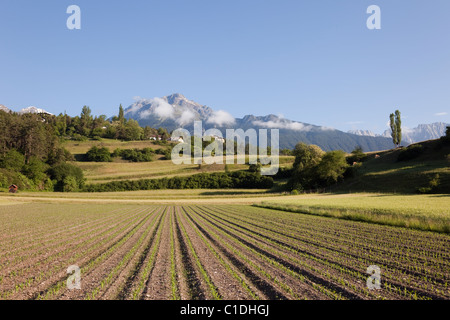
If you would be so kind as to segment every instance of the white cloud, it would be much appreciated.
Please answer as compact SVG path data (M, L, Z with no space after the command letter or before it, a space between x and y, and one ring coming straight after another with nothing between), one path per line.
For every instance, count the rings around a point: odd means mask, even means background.
M305 125L301 123L296 122L292 122L272 121L268 121L264 122L264 121L257 120L252 123L258 126L269 128L286 129L300 131L307 131Z
M436 113L433 115L438 116L444 116L448 114L447 112L439 112L441 113Z
M257 120L253 122L254 125L263 127L268 128L281 129L285 129L299 131L310 131L313 127L309 125L305 125L301 123L297 122L281 121L280 120L274 121L265 121Z
M152 115L153 114L151 110L145 110L139 113L139 117L140 119L144 119Z
M214 111L212 115L207 121L207 123L211 123L221 126L235 123L235 118L229 113L223 110L217 110L219 111Z
M273 120L267 121L263 121L259 120L253 121L254 125L271 129L282 129L298 131L306 131L304 132L310 131L314 129L325 131L331 130L335 130L335 129L327 127L322 127L303 124L303 123L286 120L280 119L282 120L271 121Z
M185 109L182 113L180 117L178 117L176 121L177 121L178 124L183 125L187 124L191 122L195 119L195 113L188 109Z
M155 114L162 118L173 118L174 114L174 107L168 103L164 100L159 98L155 98L154 101L157 105L154 111Z
M142 119L154 114L160 117L161 118L169 118L173 119L175 110L173 106L169 104L164 100L160 98L153 98L155 99L146 100L145 103L147 104L151 103L155 106L153 110L153 111L150 109L142 111L138 116ZM132 109L134 108L133 106Z

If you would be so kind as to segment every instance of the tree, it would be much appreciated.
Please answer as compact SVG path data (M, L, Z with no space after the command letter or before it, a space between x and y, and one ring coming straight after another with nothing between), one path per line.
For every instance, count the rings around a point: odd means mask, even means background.
M76 178L73 176L68 176L63 180L62 185L62 191L65 192L73 192L77 191L79 187Z
M124 109L122 105L123 104L120 104L119 109L118 120L121 125L124 125L126 121L125 120L124 113Z
M293 166L293 174L291 178L288 183L288 187L292 190L296 189L301 190L308 188L313 188L317 179L315 171L318 164L321 162L324 151L319 147L315 145L308 145L304 143L298 143L295 147L292 154L296 157Z
M26 175L27 177L33 181L35 185L43 185L45 181L46 181L48 177L46 173L50 166L42 161L34 157L30 159L29 163L25 165L22 169L22 173Z
M312 167L316 165L320 162L322 156L323 156L324 152L321 148L316 145L308 145L301 142L296 145L293 151L293 155L295 156L295 159L293 167L296 169L301 170Z
M4 155L0 162L0 167L13 171L17 171L16 172L20 171L25 164L25 158L23 154L14 149L11 149Z
M160 135L162 140L167 140L170 136L167 130L167 129L161 127L157 130L158 134L159 135Z
M105 147L99 148L96 146L94 146L90 148L90 149L86 154L87 159L88 161L97 162L111 162L112 160L111 155L109 149Z
M65 136L67 131L67 117L66 113L62 114L61 112L56 118L55 127L56 133L60 136Z
M80 116L80 119L79 126L80 124L79 133L84 136L89 136L91 129L93 121L93 118L91 114L91 109L87 106L83 106Z
M251 164L249 167L248 171L254 173L259 173L261 170L261 164L257 163L258 164Z
M126 130L125 126L127 122L124 115L124 110L121 104L120 104L119 108L119 112L117 120L118 122L116 126L115 127L115 134L114 138L117 139L123 140L127 140L127 137Z
M62 147L58 138L65 134L66 128L69 132L69 126L75 131L74 124L69 116L61 114L59 116L36 114L23 114L0 112L0 176L7 172L6 180L0 181L1 185L5 182L17 184L21 189L48 190L53 189L53 182L49 180L50 170L47 169L68 161L73 160L73 156L66 150ZM75 174L82 174L81 168L79 171Z
M323 156L321 161L317 167L317 173L320 179L325 182L326 185L331 185L329 184L336 183L339 179L343 178L344 173L348 165L347 164L345 154L342 150L337 150L328 152Z
M48 172L51 178L55 183L55 191L67 191L67 184L69 184L72 190L74 180L77 182L75 188L78 189L83 188L85 180L82 170L78 167L74 165L67 163L62 163L54 166L49 169ZM66 179L69 177L73 177L74 179Z
M143 140L149 140L152 135L156 135L154 133L154 129L150 128L152 127L146 126L145 127L143 130Z
M390 120L391 136L393 140L394 145L397 146L397 135L395 123L395 117L394 113L391 113L390 116Z
M395 123L397 135L397 140L398 146L401 142L402 138L401 119L401 114L399 110L396 110L395 113Z
M143 136L144 131L145 130L141 128L136 120L130 119L131 120L127 121L124 127L124 135L123 139L128 141L135 140L141 140Z
M93 119L91 135L93 137L101 137L105 136L105 130L102 128L106 127L107 123L108 123L106 119L106 115L101 115L99 116L97 118L97 116Z
M291 156L293 155L293 151L289 149L285 148L286 149L281 149L280 151L280 155L287 156Z
M21 116L21 126L19 135L15 138L18 146L17 150L24 154L26 163L28 163L29 159L34 156L43 159L48 155L49 147L53 138L54 130L44 124L41 120L38 115L26 114Z
M401 142L402 137L401 122L401 114L399 110L396 110L395 113L390 114L390 120L391 136L394 144L397 148Z
M363 151L362 147L361 146L357 146L351 153L351 155L347 158L347 162L350 164L352 164L355 162L364 162L362 161L366 160L367 156Z

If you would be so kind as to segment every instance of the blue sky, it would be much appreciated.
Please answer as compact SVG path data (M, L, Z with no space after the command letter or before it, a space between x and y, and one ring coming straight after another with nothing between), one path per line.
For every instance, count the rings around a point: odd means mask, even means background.
M121 102L125 107L133 103L133 97L151 98L180 93L199 103L230 112L233 116L277 114L293 120L332 127L342 130L367 129L380 133L385 130L389 114L398 108L402 113L404 126L413 127L420 123L450 122L450 1L378 0L278 0L274 1L232 0L170 0L148 1L65 0L51 1L0 0L0 103L14 110L33 105L57 114L65 111L71 115L79 114L83 105L90 106L94 114L115 115ZM381 30L370 30L366 27L367 7L373 3L381 8ZM81 8L81 30L68 30L66 8L73 3Z

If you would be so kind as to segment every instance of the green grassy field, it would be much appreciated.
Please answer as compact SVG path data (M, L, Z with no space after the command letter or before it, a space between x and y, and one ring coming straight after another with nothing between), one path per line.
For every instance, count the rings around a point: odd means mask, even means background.
M255 205L279 210L332 217L353 220L439 232L450 233L450 196L441 194L429 195L407 195L372 193L332 194L291 195L284 192L272 192L268 190L243 190L233 189L217 190L187 189L185 190L159 190L97 193L79 193L23 192L13 195L4 192L0 194L0 204L4 203L9 204L14 203L33 202L104 203L143 204L153 203L160 204L194 204L201 203L207 205L234 203L235 204Z
M217 189L213 190L205 189L163 189L159 190L132 191L122 192L106 192L96 193L74 192L69 193L47 192L22 192L12 195L6 192L0 192L0 202L34 201L36 199L42 199L46 201L61 200L65 200L70 201L70 199L84 201L99 200L102 202L121 200L128 203L135 203L135 201L143 201L147 200L164 201L169 200L175 202L182 202L189 199L196 201L200 201L204 200L211 201L221 201L225 202L234 199L246 199L243 201L254 203L253 198L268 197L273 197L277 198L284 195L281 193L275 193L262 189Z
M389 225L407 227L416 229L450 233L450 195L435 194L433 195L408 195L365 193L359 194L355 193L353 194L329 194L307 195L296 197L285 197L278 200L265 201L258 205L270 208L294 212L334 217L338 218L363 221Z
M397 161L400 150L393 150L370 153L367 161L363 163L356 176L330 188L332 194L290 196L277 187L285 182L280 182L271 190L165 190L97 193L66 193L20 192L13 196L6 193L0 193L0 204L34 201L46 202L50 201L79 203L83 202L152 203L181 203L185 202L210 204L219 203L253 204L281 210L377 223L446 233L450 232L450 197L444 194L426 195L416 195L417 187L425 186L435 174L439 174L440 180L439 190L446 190L450 184L450 170L448 159L449 146L438 147L438 140L421 143L425 146L425 152L417 158L409 161ZM75 164L82 168L88 183L106 183L111 181L145 179L192 175L203 172L225 172L225 165L175 165L169 160L161 160L159 155L157 160L151 162L131 163L116 159L114 162L102 163L76 161ZM80 156L94 146L106 146L112 151L117 148L123 149L151 147L155 149L162 147L148 141L136 141L126 142L105 139L101 141L65 142L65 146L72 154ZM288 167L292 165L294 157L281 156L280 167ZM228 170L246 170L248 165L228 165Z
M109 148L112 153L116 148L127 149L132 149L136 148L139 149L148 148L159 149L164 147L150 141L124 141L112 139L103 139L99 141L95 140L81 141L76 141L68 140L63 142L63 146L70 152L75 156L84 154L93 146Z
M204 172L225 172L225 165L203 165L200 167L195 164L185 164L177 165L173 164L171 160L158 160L149 162L132 163L120 160L113 162L76 162L76 165L82 169L86 178L87 184L96 183L103 183L120 180L126 180L149 179L179 176L186 176ZM247 165L236 165L229 165L229 171L248 169Z
M120 180L130 180L147 179L168 178L178 176L187 176L199 173L208 172L225 172L225 164L202 165L200 168L198 164L186 164L176 165L170 160L163 160L163 155L155 155L155 161L137 163L116 159L112 162L97 162L75 161L75 165L79 166L82 169L88 184L103 183ZM64 142L64 147L74 155L76 159L81 160L83 155L93 146L102 147L107 147L112 153L116 148L127 149L142 149L148 147L155 149L166 148L148 141L123 141L108 139L104 139L101 141L68 141ZM234 164L228 165L228 171L247 170L249 165L243 164L238 164L236 160ZM280 156L280 167L289 166L293 163L295 157L284 156ZM245 162L248 163L248 155Z
M401 150L392 150L370 153L367 161L358 169L355 177L347 178L344 182L331 187L326 190L335 193L370 192L416 194L418 189L427 186L430 180L439 174L439 184L434 193L450 193L450 164L449 160L450 146L439 146L439 140L434 140L421 143L425 148L425 152L417 158L409 161L396 161ZM79 161L74 162L83 170L87 184L104 183L121 180L155 179L159 178L191 175L204 172L225 172L225 165L204 165L200 166L193 164L174 165L171 160L162 160L162 155L155 155L155 162L132 163L118 159L107 163L102 163ZM109 148L111 152L117 148L125 149L150 147L154 149L165 148L150 141L132 141L126 142L108 139L100 141L65 141L64 146L79 160L93 146ZM280 156L280 167L291 167L294 161L294 157ZM248 165L233 164L228 166L228 170L232 171L239 170L246 170ZM375 155L380 155L376 159Z
M348 179L342 183L331 188L331 192L367 192L412 193L417 193L417 189L428 186L430 180L439 175L440 185L436 188L435 193L450 193L450 145L441 145L439 140L432 140L420 143L424 148L424 152L417 158L406 161L397 161L399 155L402 150L399 149L370 153L368 159L357 171L356 177ZM379 154L378 158L374 157Z

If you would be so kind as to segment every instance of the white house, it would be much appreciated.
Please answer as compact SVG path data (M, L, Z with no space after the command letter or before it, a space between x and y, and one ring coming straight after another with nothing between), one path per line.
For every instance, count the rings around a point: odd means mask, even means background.
M225 139L223 137L215 136L217 135L212 135L213 138L217 141L222 142L220 143L225 143Z
M184 143L184 139L181 137L172 137L168 140L172 142L177 142Z

